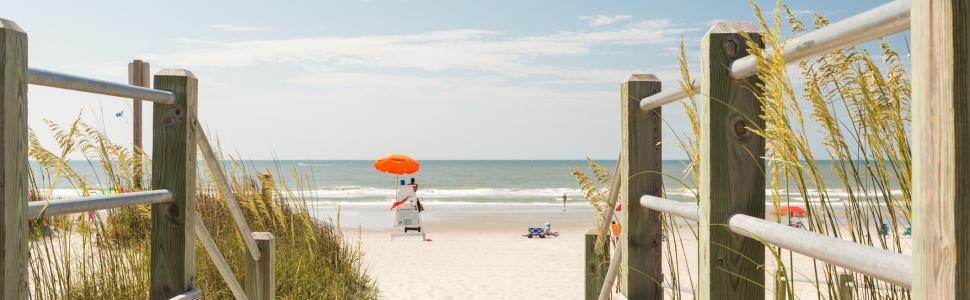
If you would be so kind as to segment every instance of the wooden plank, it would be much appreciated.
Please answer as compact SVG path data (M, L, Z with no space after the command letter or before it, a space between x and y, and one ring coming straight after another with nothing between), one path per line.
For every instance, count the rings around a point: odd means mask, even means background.
M751 90L758 82L756 76L738 80L731 77L729 67L734 60L747 55L746 41L739 32L747 32L755 42L762 44L756 25L749 23L721 22L714 25L704 36L701 43L702 70L701 87L702 102L701 115L701 159L699 240L699 299L764 299L764 271L760 268L764 263L764 246L757 241L731 232L728 227L728 219L732 214L739 213L763 219L765 211L764 140L746 128L763 128L764 122L761 118L761 105Z
M617 297L617 295L612 292L614 282L616 281L619 272L618 270L620 265L622 254L622 245L623 240L621 239L614 244L614 251L612 256L610 257L610 261L605 278L598 297L599 300L609 300L611 296L615 299L623 299L622 294L618 295L622 297Z
M970 177L970 65L970 3L958 0L928 0L912 2L911 23L913 40L912 65L913 200L914 282L912 292L913 299L970 299L970 229Z
M143 131L142 126L143 119L142 100L138 99L133 99L133 104L132 117L133 123L133 151L132 156L134 168L133 170L134 186L134 190L143 190L143 172L142 151L143 147L142 140ZM135 60L128 64L129 84L142 87L150 87L150 65L140 60Z
M608 239L611 235L611 227L617 200L620 192L621 184L620 167L621 159L619 156L615 167L607 201L607 208L604 212L603 222L600 226L600 231L596 245L605 245L602 247L597 247L594 252L601 255L605 252L606 244L604 241Z
M597 253L597 249L601 249L606 248L607 243L604 239L601 244L597 244L599 234L597 229L591 228L585 234L585 249L584 253L585 259L585 299L589 300L598 299L609 264L607 264L603 254Z
M195 214L196 221L194 226L197 237L223 279L236 299L249 299L239 283L214 240L211 236L197 212L193 209L193 214Z
M222 163L215 154L204 131L199 124L195 123L199 148L202 153L204 162L211 176L215 182L216 187L218 191L222 196L240 233L242 239L247 248L249 254L253 260L260 260L260 252L254 239L251 230L246 221L239 204L232 190L225 173L222 167Z
M660 196L662 191L661 163L662 159L661 141L662 121L659 108L649 111L642 111L639 104L641 99L660 92L662 83L653 74L634 74L621 84L621 144L620 167L622 179L620 198L622 199L621 225L623 244L620 287L629 299L661 299L663 295L662 280L662 255L661 236L662 226L659 213L639 205L639 198L644 195Z
M0 18L0 96L0 169L0 227L0 266L0 299L26 299L28 295L27 276L28 244L27 219L28 183L27 119L27 35L16 23Z
M195 225L196 158L196 119L198 88L198 79L188 70L161 70L154 77L154 88L175 93L175 103L171 105L155 103L153 109L153 138L152 189L168 189L173 195L173 202L152 205L151 277L150 299L168 299L194 287L195 269L195 238L193 229Z
M256 240L260 250L263 254L260 260L254 260L247 257L246 270L246 292L250 299L268 300L275 299L275 237L269 232L255 232L251 234Z
M774 300L788 300L788 279L785 273L782 269L778 269L775 273L775 283Z

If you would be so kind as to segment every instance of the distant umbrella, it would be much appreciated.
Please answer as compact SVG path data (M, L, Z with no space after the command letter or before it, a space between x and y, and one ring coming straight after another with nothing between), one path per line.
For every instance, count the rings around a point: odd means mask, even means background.
M785 206L778 208L768 212L773 215L790 215L802 217L806 216L807 212L804 208L796 206Z

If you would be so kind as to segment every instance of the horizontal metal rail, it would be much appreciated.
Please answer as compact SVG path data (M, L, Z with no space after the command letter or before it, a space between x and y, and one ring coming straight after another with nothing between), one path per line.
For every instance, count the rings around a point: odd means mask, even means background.
M28 68L28 83L31 84L92 93L106 95L150 101L165 104L174 104L174 96L171 92L106 81L33 68Z
M845 240L830 236L818 234L810 231L767 221L763 219L735 213L729 220L729 227L732 232L787 249L882 280L901 286L908 289L912 287L912 257L906 255Z
M676 201L653 196L646 195L641 197L640 204L645 207L654 210L677 215L689 220L695 221L699 221L698 206L692 203Z
M687 97L686 91L680 88L667 90L641 100L640 105L641 110L646 111L683 99ZM700 85L695 81L691 85L695 91L700 89Z
M800 35L788 41L782 52L782 56L786 62L795 62L814 56L849 47L878 38L907 30L910 26L910 12L912 4L910 0L897 0L850 17L817 30ZM757 74L757 59L749 55L733 62L731 66L731 76L735 78L744 78Z
M44 201L34 201L28 202L28 218L30 219L75 213L98 210L124 207L142 204L149 204L169 202L173 199L172 193L167 190L155 190L151 191L137 192L109 195L85 197Z
M769 244L774 245L885 281L909 289L912 285L912 257L902 254L800 229L741 214L736 214L729 217L728 224L732 232ZM699 219L698 207L692 204L650 196L642 196L641 203L644 207L681 216L695 221Z
M202 291L198 288L194 288L184 293L178 295L174 297L170 298L170 300L197 300L202 299Z
M794 62L832 51L852 46L875 39L907 30L910 26L910 20L911 0L896 0L829 25L820 29L803 34L789 40L782 51L782 56L786 63ZM686 92L679 88L659 93L641 100L640 105L642 110L650 110L677 101L686 97ZM730 68L732 78L745 78L757 74L757 62L756 57L749 55L733 62ZM700 90L700 86L695 83L694 88ZM769 48L764 54L772 52Z

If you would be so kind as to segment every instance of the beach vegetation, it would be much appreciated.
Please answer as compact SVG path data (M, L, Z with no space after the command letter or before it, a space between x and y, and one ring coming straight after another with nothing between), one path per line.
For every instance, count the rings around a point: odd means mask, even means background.
M829 25L829 19L814 13L808 23L779 1L767 18L758 5L751 1L764 47L748 38L748 52L757 59L758 83L745 88L753 89L763 109L764 127L747 129L766 139L765 170L769 211L788 206L804 207L807 211L804 229L899 253L909 253L912 215L911 154L909 135L910 119L910 84L904 64L904 57L885 39L878 40L878 47L855 46L796 62L785 62L782 52L790 36ZM869 299L910 299L909 290L815 259L810 265L796 264L790 251L766 243L770 255L765 277L776 282L810 282L818 298L840 299L840 276L851 276L855 284L855 297ZM685 184L699 202L701 114L703 107L697 104L707 98L692 87L694 80L689 70L685 47L681 41L679 60L681 78L678 85L687 92L687 98L681 101L691 130L677 133L663 142L677 144L687 157L685 174L666 174L665 179L686 177L694 180L677 180L677 184ZM686 243L697 243L696 223L664 215L665 259L670 270L666 292L673 300L692 294L697 282L690 262L697 254L684 251ZM772 291L780 297L796 299L794 284L786 284L784 289ZM793 216L769 215L769 219L780 223Z
M232 190L252 231L270 231L276 238L276 296L288 299L373 299L377 297L376 284L361 267L362 252L345 240L340 231L328 222L314 218L301 191L308 189L301 186L307 178L295 170L289 172L290 180L283 180L245 165L239 160L226 156L225 163ZM98 212L62 216L44 217L30 223L32 236L28 266L31 299L144 299L148 293L150 274L150 205L141 205ZM36 165L30 181L31 198L34 202L52 199L55 188L76 190L80 196L137 191L133 169L136 165L131 147L112 143L104 132L82 122L79 117L65 127L48 120L47 124L57 143L50 149L40 144L34 132L30 132L29 155ZM196 207L199 215L240 283L244 283L246 248L225 204L226 199L215 190L210 176L199 162ZM201 245L196 244L196 286L200 288L207 299L230 299L232 294ZM73 169L67 157L84 156L90 171ZM150 170L151 161L143 156L144 170ZM95 174L93 179L79 174Z

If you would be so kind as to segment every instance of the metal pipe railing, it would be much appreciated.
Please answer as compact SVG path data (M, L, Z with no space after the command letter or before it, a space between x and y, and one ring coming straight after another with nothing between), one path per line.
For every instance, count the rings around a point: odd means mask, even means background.
M910 26L910 20L911 0L896 0L829 25L820 29L803 34L789 40L782 52L782 57L786 63L798 61L835 50L853 46L864 42L907 30ZM679 88L667 91L642 99L640 103L641 109L645 111L677 101L686 97L686 92ZM749 55L733 62L730 68L731 76L735 78L745 78L757 74L757 62L756 57ZM693 89L700 89L696 82ZM770 49L762 53L771 53Z
M169 202L173 199L172 193L167 190L151 190L153 191L136 192L110 195L85 197L45 201L34 201L28 202L28 218L30 219L90 211L124 207L142 204L149 204Z
M729 227L732 232L760 241L787 249L885 281L901 286L908 289L912 287L913 278L912 274L913 266L912 257L902 254L804 230L768 221L763 219L740 214L735 214L729 218Z
M646 111L683 99L687 97L686 91L680 88L667 90L641 100L640 105L641 110ZM700 89L700 85L696 82L692 82L692 86L695 91Z
M689 220L695 221L699 221L698 206L692 203L683 202L666 199L649 195L641 196L640 203L641 205L647 208L658 211L677 215Z
M106 95L150 101L165 104L174 104L174 96L171 92L147 88L83 77L34 68L28 68L28 83L31 84L92 93Z
M782 56L786 62L793 62L832 51L853 46L868 41L907 30L910 26L910 20L911 0L897 0L850 17L817 30L800 35L788 41L782 52ZM756 58L749 55L733 62L731 66L731 76L735 78L745 78L757 74L757 65ZM771 53L770 49L764 53Z
M728 219L728 226L732 232L769 244L777 246L882 280L907 288L912 287L912 257L910 256L829 236L768 221L760 218L735 213ZM651 196L643 196L640 203L645 207L666 213L678 215L695 221L699 219L698 207L692 204Z

